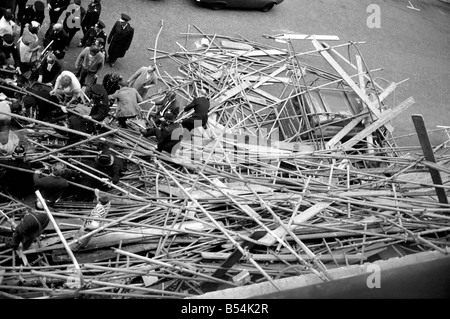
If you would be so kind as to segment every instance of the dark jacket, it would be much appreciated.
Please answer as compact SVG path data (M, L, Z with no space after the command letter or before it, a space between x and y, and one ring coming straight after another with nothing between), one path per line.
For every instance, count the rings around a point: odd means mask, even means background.
M81 44L86 47L90 47L94 43L97 38L103 38L106 44L107 34L102 30L101 29L98 33L95 27L91 27L84 35L84 36L81 41Z
M193 101L184 108L184 111L187 112L192 109L194 109L194 115L199 116L208 115L209 107L210 107L210 103L208 99L204 97L198 97L193 99Z
M55 61L49 71L48 68L48 63L47 59L44 59L41 64L39 68L39 75L42 75L42 83L53 83L53 85L57 77L61 72L61 66L58 61Z
M22 16L18 18L20 22L21 20L21 24L24 25L33 21L35 21L41 24L41 26L45 18L45 13L43 12L39 12L34 9L34 5L28 5L23 12Z
M168 125L162 124L160 128L152 128L146 129L143 135L144 137L155 136L157 140L157 151L161 152L164 151L171 153L173 147L181 141L183 136L181 125L177 123L172 123Z
M190 118L183 120L183 126L191 130L195 125L195 120L201 120L201 125L204 126L208 123L208 114L210 105L210 101L204 97L198 97L193 99L193 101L184 108L184 111L187 112L194 108L194 114Z
M20 59L18 51L17 46L14 44L10 46L4 46L3 43L2 39L0 39L0 66L6 64L6 60L11 57L15 60L14 61L15 67L18 67L20 63Z
M54 41L52 45L51 46L51 50L53 50L58 59L59 57L56 51L59 51L60 53L64 52L65 48L67 44L68 37L67 33L63 30L56 32L52 29L47 32L46 34L43 43L45 48L52 41Z
M19 224L16 228L13 234L12 240L9 244L10 247L17 249L22 241L23 244L23 248L28 249L32 243L34 239L42 234L48 225L50 220L46 212L29 211L31 212L26 213Z
M39 190L43 198L49 202L51 206L62 196L64 192L69 186L68 182L64 177L49 175L51 176L45 176L37 174L34 174L34 183L37 190Z
M98 22L100 17L101 11L101 4L96 2L94 3L91 2L87 7L86 12L81 22L81 26L84 33L86 32Z
M89 134L95 133L95 124L90 119L86 119L80 116L76 115L71 115L69 118L69 128L82 132ZM99 103L93 105L89 114L93 120L100 122L104 120L107 116L110 110L109 105L101 104L103 103Z
M134 28L127 23L124 29L119 21L117 21L113 27L108 37L107 42L110 45L108 51L109 56L118 57L120 58L125 56L126 51L128 50L131 44L134 34Z
M103 152L105 154L111 154L114 158L114 163L110 166L103 166L96 162L95 163L95 169L104 173L108 175L113 183L116 184L118 183L122 174L125 170L125 164L123 160L115 155L114 153L108 150Z

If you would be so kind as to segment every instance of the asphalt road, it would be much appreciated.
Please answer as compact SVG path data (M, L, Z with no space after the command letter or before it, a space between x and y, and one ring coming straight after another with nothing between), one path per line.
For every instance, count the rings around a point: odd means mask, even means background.
M450 72L450 4L435 0L412 0L413 5L421 11L408 8L408 1L398 0L384 0L380 1L368 0L318 0L314 1L298 0L286 0L269 12L238 10L225 10L215 11L199 6L192 0L110 0L102 2L103 8L101 19L106 25L107 34L122 12L127 14L133 19L129 22L135 29L135 36L132 45L125 58L119 59L114 68L114 72L118 72L126 78L139 68L152 62L153 51L147 48L155 48L155 40L162 20L163 26L156 48L165 51L180 51L180 46L192 49L194 37L190 37L186 43L186 36L181 34L188 31L240 37L285 49L287 45L263 38L263 34L273 35L283 33L322 34L339 36L340 41L333 41L328 43L336 44L352 41L365 41L359 47L365 61L370 69L384 68L375 75L380 78L380 84L387 83L382 80L398 82L405 80L385 102L390 106L395 106L410 96L414 97L416 103L391 122L395 128L394 135L402 138L397 139L397 144L402 146L419 145L411 118L411 114L423 114L427 130L436 130L438 126L450 126L450 92L449 88ZM370 4L378 5L380 9L380 28L371 28L366 24L373 11L367 11ZM436 145L447 140L448 136L441 131L429 134L432 144ZM66 62L71 65L80 49L75 46L79 32L69 50ZM314 49L310 41L299 40L294 43L297 52ZM173 76L175 71L166 60L160 60L161 65L160 70L164 70ZM111 72L110 66L106 66L103 73ZM83 0L82 4L86 6L89 0Z

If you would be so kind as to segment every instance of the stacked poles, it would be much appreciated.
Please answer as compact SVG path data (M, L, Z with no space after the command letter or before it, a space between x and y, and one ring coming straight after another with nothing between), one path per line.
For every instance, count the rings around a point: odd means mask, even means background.
M399 105L384 104L396 85L392 83L386 88L373 81L379 69L369 70L363 59L364 70L352 63L351 49L362 43L347 43L299 52L290 41L284 49L238 37L205 33L194 25L198 33L188 31L181 35L194 40L203 39L202 45L178 44L179 52L165 52L151 47L154 61L171 63L178 69L179 75L158 72L165 89L174 91L183 108L203 89L207 91L211 104L207 129L199 128L184 134L179 150L171 154L157 152L154 138L143 138L136 129L118 129L107 120L101 123L93 121L103 132L96 135L85 134L65 127L6 112L1 113L23 122L34 123L33 132L27 136L29 163L50 165L59 161L78 173L100 181L104 174L91 168L83 161L84 156L95 157L98 142L108 142L114 154L127 162L127 170L119 182L103 189L112 199L112 206L107 218L88 217L95 203L72 201L70 195L62 198L50 212L54 222L28 250L19 253L0 242L0 294L6 298L184 298L207 293L209 283L221 289L266 282L279 291L277 279L312 273L323 281L335 280L328 270L383 258L383 253L400 256L426 251L448 254L450 223L450 206L437 201L435 186L449 192L449 180L447 142L434 147L436 163L427 162L418 147L398 147L388 122L413 101L407 100ZM2 191L0 208L7 217L19 221L30 205ZM66 248L77 241L72 237L86 220L97 220L103 225L82 237L93 236L87 248L69 253ZM361 112L334 110L332 102L325 100L328 93L347 97L354 93L364 101ZM71 145L54 147L44 144L40 137L50 131L60 134L77 134L84 140ZM15 167L8 156L0 157L0 168L33 174L33 170ZM435 185L430 177L429 167L442 173L443 185ZM0 231L6 235L11 233L7 218L0 217ZM371 85L363 91L355 82L371 80ZM90 188L71 180L70 185L94 192ZM19 88L7 88L15 93L30 94ZM330 127L336 130L334 137L324 134ZM191 115L182 112L177 123ZM349 134L358 124L364 129ZM237 279L248 271L247 281ZM68 110L70 116L79 115L73 110ZM447 126L439 130L449 135ZM347 58L339 50L350 53ZM362 59L360 49L355 52Z

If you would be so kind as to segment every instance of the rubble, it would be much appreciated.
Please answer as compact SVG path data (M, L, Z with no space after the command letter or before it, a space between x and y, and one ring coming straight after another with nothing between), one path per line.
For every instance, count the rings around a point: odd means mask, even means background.
M154 108L152 101L160 97L160 92L141 103L143 118L129 122L129 129L118 129L112 115L100 124L104 133L91 136L65 127L14 114L8 114L24 125L17 133L27 146L29 160L47 163L61 162L82 174L88 174L80 159L95 156L98 142L108 142L116 155L127 161L128 170L118 184L111 184L107 193L113 198L110 212L86 249L71 253L69 247L75 234L94 206L93 202L73 201L70 195L61 199L50 214L54 219L36 243L20 254L0 243L0 295L8 298L188 298L227 288L266 282L277 288L276 280L305 274L315 275L323 281L333 280L332 269L382 260L387 256L400 257L425 251L449 252L450 206L436 192L448 194L450 177L447 142L432 149L435 161L428 160L420 147L408 148L397 146L390 121L415 102L412 96L394 105L387 104L389 96L402 82L379 84L374 75L379 69L369 71L356 42L331 45L312 39L312 50L296 53L289 37L284 37L285 48L275 47L242 38L205 34L200 29L198 33L182 33L199 44L194 50L179 45L181 51L169 52L148 48L156 61L168 60L178 66L179 75L160 74L166 90L174 90L181 105L185 105L202 90L207 90L211 103L208 126L184 135L180 148L172 154L155 151L156 140L141 137L137 128L147 125ZM18 220L28 204L1 192L1 210L11 218ZM24 88L2 79L1 92L25 94ZM66 147L67 133L77 134L86 138L75 145ZM0 218L0 230L4 237L10 232L6 219ZM442 178L438 185L430 174L430 168ZM450 138L448 125L438 129ZM94 190L71 181L73 187ZM177 122L190 115L181 113Z

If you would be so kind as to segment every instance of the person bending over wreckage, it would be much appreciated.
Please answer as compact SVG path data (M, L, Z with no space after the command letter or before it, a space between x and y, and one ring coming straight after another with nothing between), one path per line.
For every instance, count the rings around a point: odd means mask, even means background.
M13 231L12 239L6 241L6 246L14 249L18 249L21 243L23 249L26 250L30 247L34 240L42 234L49 223L49 217L45 211L40 211L33 209L29 209L22 219L18 225L12 224L11 227Z

